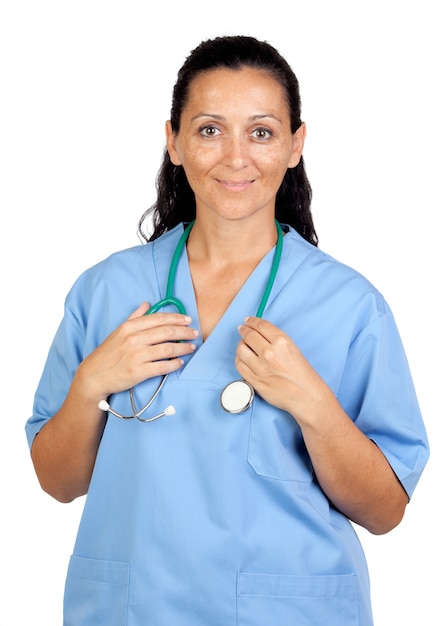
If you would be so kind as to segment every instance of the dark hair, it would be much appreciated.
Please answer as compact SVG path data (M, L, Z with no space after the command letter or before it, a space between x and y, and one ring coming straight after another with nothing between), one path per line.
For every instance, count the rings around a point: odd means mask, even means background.
M238 70L244 67L256 68L267 72L283 86L290 115L291 132L295 132L301 125L301 104L298 81L293 71L278 51L269 44L248 36L224 36L202 42L191 53L179 71L173 91L170 117L173 133L179 132L181 115L187 103L191 83L199 74L217 69L227 69ZM194 194L187 180L183 167L173 165L165 148L162 164L157 177L157 200L141 217L138 227L140 235L147 241L153 240L182 222L191 222L195 217L196 211ZM305 170L303 157L296 167L288 169L277 193L275 215L278 221L289 224L297 230L307 241L317 246L318 240L314 227L310 208L312 192ZM144 232L143 224L151 214L154 230L149 238Z

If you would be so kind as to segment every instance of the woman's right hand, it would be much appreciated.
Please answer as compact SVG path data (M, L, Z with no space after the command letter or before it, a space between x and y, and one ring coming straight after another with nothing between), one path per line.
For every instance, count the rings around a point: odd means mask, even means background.
M148 303L143 303L92 352L78 367L67 395L60 409L42 428L34 440L32 447L32 457L36 473L43 490L62 502L69 502L87 492L106 420L106 413L97 406L111 394L126 390L149 378L173 372L182 366L182 356L192 353L196 347L190 342L198 336L198 332L190 327L192 319L182 314L170 313L157 313L145 315L149 309Z
M158 312L148 315L149 303L142 303L129 317L126 321L116 328L80 365L78 375L84 382L88 395L98 400L106 399L109 395L129 389L147 379L174 372L182 366L183 362L181 357L192 353L196 346L192 343L199 335L198 331L190 327L192 320L189 316L177 313L166 313Z

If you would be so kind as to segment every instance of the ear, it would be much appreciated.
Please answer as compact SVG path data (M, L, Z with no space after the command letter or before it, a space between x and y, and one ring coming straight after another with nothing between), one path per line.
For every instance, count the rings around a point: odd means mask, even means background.
M173 165L181 165L181 160L178 153L176 146L176 136L172 129L171 120L167 120L165 125L165 129L166 141L167 148L170 159Z
M301 156L303 151L306 134L306 126L303 121L301 125L293 135L293 148L290 160L288 166L289 168L293 168L297 166L300 161Z

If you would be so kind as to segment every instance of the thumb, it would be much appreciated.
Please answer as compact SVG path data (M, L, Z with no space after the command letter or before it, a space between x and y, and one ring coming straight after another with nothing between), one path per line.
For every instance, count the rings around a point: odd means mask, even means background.
M138 317L140 317L146 314L150 307L149 303L145 302L144 302L139 305L139 306L129 317L128 319L134 319Z

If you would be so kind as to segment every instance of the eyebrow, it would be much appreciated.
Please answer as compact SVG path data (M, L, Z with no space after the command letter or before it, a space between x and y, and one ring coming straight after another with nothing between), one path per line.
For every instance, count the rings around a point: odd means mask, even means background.
M225 121L225 117L218 114L203 112L192 117L190 121L195 121L203 117L207 117L215 119L221 121ZM249 121L253 122L262 119L270 118L275 120L281 123L281 119L277 117L277 116L273 114L266 113L264 114L260 114L254 115L249 117Z

